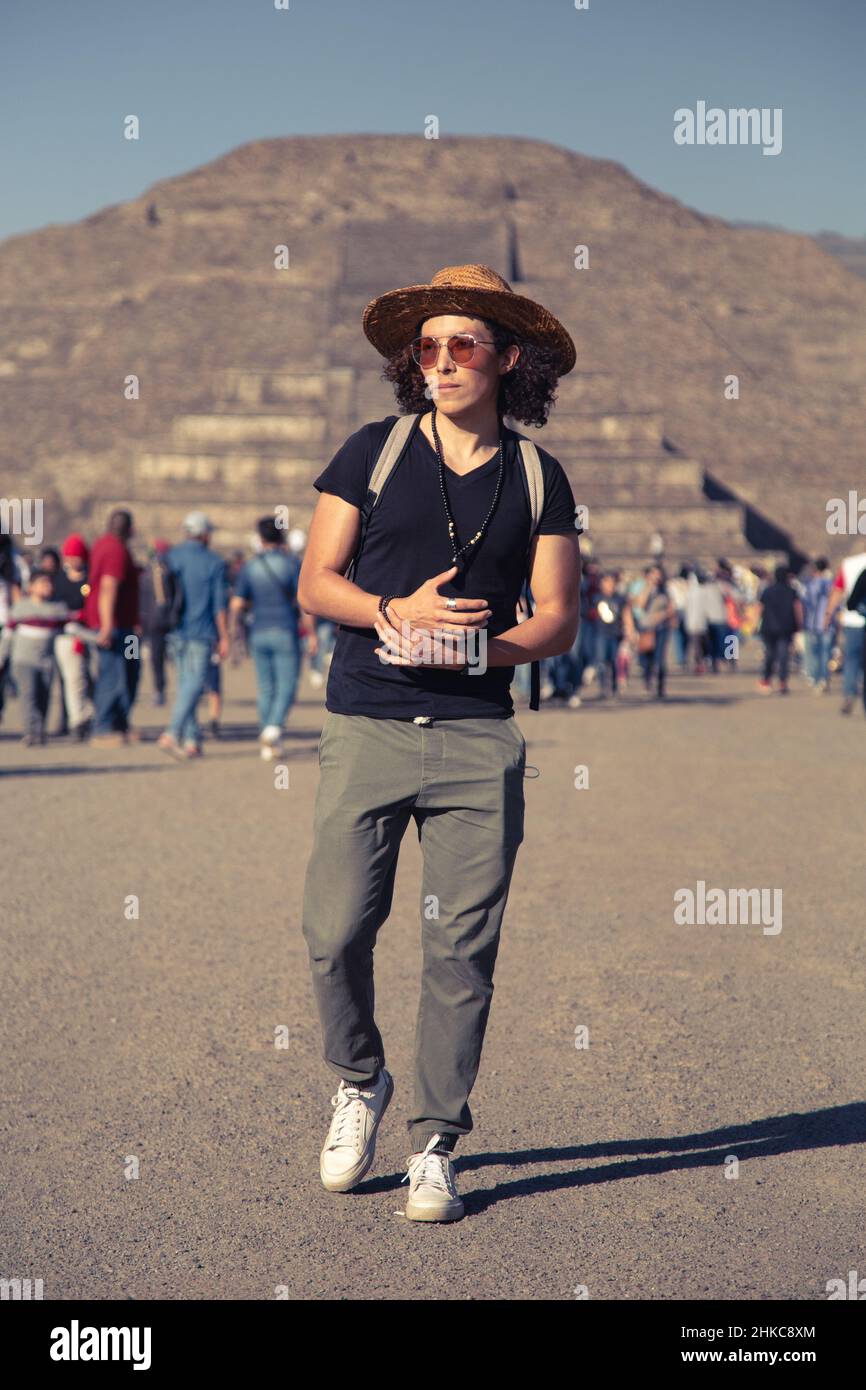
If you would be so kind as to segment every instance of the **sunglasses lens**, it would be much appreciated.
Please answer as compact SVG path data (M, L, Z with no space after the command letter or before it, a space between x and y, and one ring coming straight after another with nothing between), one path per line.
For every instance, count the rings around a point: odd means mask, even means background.
M449 339L448 345L451 356L454 362L459 365L465 365L471 361L475 351L475 341L471 336L463 335L457 335Z
M439 346L435 339L428 337L423 337L416 340L413 344L413 353L417 362L423 367L436 366L439 350Z
M412 350L415 361L423 368L435 367L439 361L440 346L436 339L429 337L423 337L413 341ZM466 365L472 361L476 346L475 339L470 335L454 335L448 341L448 350L452 361L458 365Z

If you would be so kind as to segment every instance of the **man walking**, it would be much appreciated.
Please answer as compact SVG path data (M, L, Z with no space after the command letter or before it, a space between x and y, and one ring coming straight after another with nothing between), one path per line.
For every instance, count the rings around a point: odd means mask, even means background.
M361 518L374 466L398 416L368 424L350 437L314 484L320 492L299 581L300 606L340 625L328 679L312 852L304 887L303 918L328 1067L340 1078L331 1126L320 1158L320 1176L327 1190L343 1193L358 1185L373 1163L377 1129L395 1088L374 1016L373 947L391 906L400 842L413 819L423 853L422 921L423 973L417 1029L406 1216L414 1220L451 1221L464 1214L450 1157L458 1140L473 1128L468 1101L477 1073L491 1000L500 929L524 821L525 740L514 718L510 688L515 666L570 651L579 624L580 556L573 492L557 459L539 449L544 501L536 533L517 433L503 424L506 416L537 425L545 423L558 379L575 365L575 345L559 321L484 265L441 269L429 284L390 291L368 304L363 329L383 358L408 430L400 452L362 533ZM534 615L518 624L515 609L528 574L535 603ZM355 556L351 581L344 573Z
M833 581L833 575L826 557L819 557L814 563L811 573L805 582L803 596L806 677L816 693L821 694L827 690L829 679L829 661L831 645L831 634L824 626L824 619Z
M766 586L761 595L761 635L765 649L763 674L758 689L765 694L771 693L773 671L777 670L780 695L789 692L788 677L790 646L794 634L803 628L803 613L802 604L791 583L790 572L787 565L782 564L776 567L774 582Z
M201 757L201 733L196 715L196 708L205 686L209 664L215 643L220 660L225 660L229 649L226 612L227 602L225 563L209 549L213 528L205 513L191 512L183 524L188 538L169 552L166 562L182 591L182 612L172 640L178 686L169 728L159 736L159 747L177 759Z
M84 609L84 621L87 627L98 631L96 642L99 663L94 693L93 746L114 746L138 740L130 726L130 714L137 689L140 671L139 634L139 575L129 548L129 541L133 533L133 518L129 511L117 508L109 517L107 532L94 543L90 556L89 587Z
M249 642L256 669L261 757L267 761L282 756L281 741L284 719L294 700L300 668L300 646L297 597L297 584L300 565L296 557L288 553L284 544L285 530L278 527L274 517L266 516L257 523L262 547L261 552L245 564L237 577L230 606L234 633L238 632L244 610L252 605L253 621Z

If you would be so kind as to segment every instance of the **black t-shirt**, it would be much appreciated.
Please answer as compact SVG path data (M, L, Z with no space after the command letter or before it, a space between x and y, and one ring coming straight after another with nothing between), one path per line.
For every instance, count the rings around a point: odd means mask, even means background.
M72 613L77 612L83 608L86 596L89 591L86 579L78 581L73 581L64 570L60 570L53 578L53 599L65 603Z
M374 650L382 644L375 629L339 626L327 684L326 707L330 712L386 718L413 718L422 714L440 718L507 717L514 713L509 687L515 667L498 666L473 674L436 667L398 666L382 662ZM452 567L452 552L440 488L437 453L416 424L409 445L372 511L363 550L352 581L369 593L407 596L433 575ZM505 428L503 487L485 536L467 562L467 569L440 588L441 595L485 599L492 612L485 631L490 639L516 626L516 604L523 586L531 522L516 432ZM359 509L363 504L376 458L397 416L367 424L349 437L313 485L317 490L335 494ZM445 485L460 547L482 526L495 494L499 463L498 454L462 477L445 467ZM545 534L577 533L573 492L559 461L539 448L544 482L544 508L538 532Z
M770 638L789 637L797 630L797 625L794 605L797 595L789 584L777 581L768 585L763 592L761 600L763 606L761 634Z
M599 590L596 600L596 615L601 633L621 637L623 630L623 616L626 600L623 594L616 592L606 595Z

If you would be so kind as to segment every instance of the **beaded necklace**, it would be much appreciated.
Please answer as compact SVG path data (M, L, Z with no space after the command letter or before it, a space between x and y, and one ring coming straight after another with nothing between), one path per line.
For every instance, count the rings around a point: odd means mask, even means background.
M504 470L503 435L500 421L499 456L499 467L496 488L492 502L482 526L470 540L458 549L456 528L449 504L445 483L443 458L436 423L436 408L434 404L431 415L431 426L438 461L440 489L448 525L448 530L452 548L452 563L457 565L459 572L464 572L466 567L464 552L477 545L484 536L496 506L502 485Z

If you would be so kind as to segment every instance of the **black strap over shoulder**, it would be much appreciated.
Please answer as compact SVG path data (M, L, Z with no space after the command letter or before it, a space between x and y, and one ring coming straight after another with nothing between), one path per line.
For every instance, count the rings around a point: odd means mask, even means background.
M293 597L290 587L285 584L277 575L270 564L267 551L262 551L256 558L262 561L264 569L273 585L283 593L283 595L293 601Z

